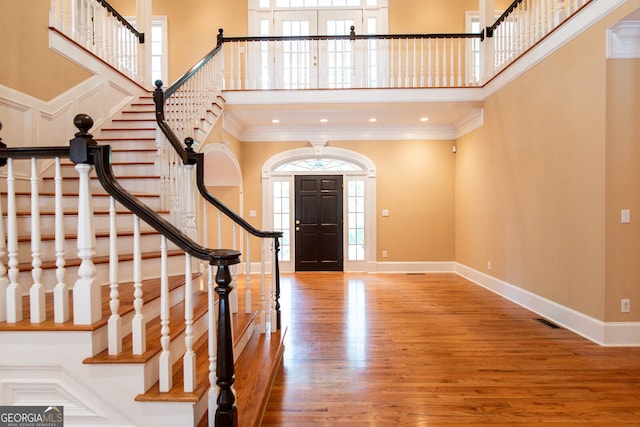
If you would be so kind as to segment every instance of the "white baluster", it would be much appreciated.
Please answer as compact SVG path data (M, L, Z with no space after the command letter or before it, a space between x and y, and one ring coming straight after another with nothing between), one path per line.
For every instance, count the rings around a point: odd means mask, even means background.
M413 54L412 63L413 65L411 73L412 75L411 83L411 87L416 87L418 82L417 75L417 68L418 64L417 57L417 46L418 42L416 38L414 38L413 41Z
M389 39L390 50L389 59L390 57L389 78L389 87L394 87L395 81L395 75L396 71L394 61L394 41L393 39Z
M216 383L217 379L216 372L217 350L217 327L214 292L214 281L213 266L209 265L207 270L208 274L207 286L208 294L208 339L209 381L210 387L208 391L208 410L209 426L215 426L215 414L217 407L217 402L218 388Z
M448 85L447 74L447 59L446 38L443 38L442 41L443 42L442 49L442 86L445 87Z
M140 221L137 215L133 215L133 270L134 292L134 300L133 304L135 313L132 320L132 331L133 355L142 355L146 350L146 331L144 315L142 310L144 305L143 296L143 286L141 276L141 259L140 236Z
M116 355L122 352L122 324L119 312L120 303L119 298L118 265L118 253L117 244L118 238L116 220L116 207L114 198L110 197L109 219L110 223L109 242L109 263L110 303L109 303L111 314L108 323L108 355Z
M3 322L7 320L7 289L9 285L9 281L7 275L7 269L4 263L4 258L7 253L4 224L2 210L2 202L0 197L0 322Z
M36 158L31 158L31 176L30 180L31 186L31 235L32 275L33 283L30 289L30 319L31 323L42 323L46 318L46 314L45 293L44 286L41 282L42 270L41 266L42 264L40 248L41 241L40 224L39 193L38 182L37 162Z
M423 88L425 83L424 74L424 37L421 37L420 40L421 44L420 51L420 76L419 87Z
M450 40L450 59L449 63L450 73L449 81L451 86L455 86L454 71L455 73L454 64L455 66L454 59L454 40L452 37Z
M432 70L432 57L431 40L429 37L428 42L428 74L427 85L428 87L432 87L433 85Z
M457 71L458 69L457 78L457 85L460 87L464 86L463 85L462 72L463 67L461 53L462 53L463 45L463 40L461 37L459 40L458 38L457 61Z
M271 297L270 306L271 310L270 317L270 321L271 333L277 332L277 315L276 304L277 304L275 267L275 258L277 255L275 251L275 244L273 241L271 244L271 277L270 285L271 293ZM264 241L267 239L263 239L263 243Z
M246 233L245 262L245 275L246 279L245 302L245 313L251 313L252 309L252 300L251 277L250 249L250 237L249 233Z
M440 87L440 78L439 57L439 40L440 39L436 38L434 39L435 43L435 85L436 87Z
M197 241L198 237L198 233L196 223L196 216L195 195L196 187L194 184L194 175L195 165L189 164L184 166L183 170L184 176L183 191L185 199L185 232L192 240ZM192 261L193 263L191 268L192 270L197 270L198 260L194 258ZM187 141L188 148L191 149L192 142Z
M409 50L410 52L409 43L409 38L405 38L405 81L403 86L401 87L410 87L409 78L410 71L409 58ZM415 39L414 41L414 48L415 46ZM414 60L414 64L415 66L415 62Z
M183 357L184 389L185 393L193 392L195 388L195 373L196 365L195 354L193 350L194 339L193 332L193 292L192 285L193 279L192 275L191 256L185 253L185 294L184 298L185 320L185 353Z
M169 319L170 307L169 288L168 281L167 240L165 236L161 236L161 303L161 337L160 342L162 348L159 359L159 392L168 392L172 387L172 369L170 347L170 317Z
M265 239L261 239L261 246L260 279L260 310L259 314L260 318L260 333L266 333L266 316L267 306L265 279Z
M69 308L69 291L65 279L65 257L64 246L65 242L64 219L63 201L62 180L61 163L60 158L56 158L55 161L55 240L56 269L56 275L57 283L54 289L54 323L63 323L68 321L70 317Z
M396 87L403 87L403 82L402 84L403 79L402 72L402 40L398 38L398 46L397 53L398 51L397 64L398 69L397 72L397 80Z
M556 9L555 13L554 22L555 26L557 26L566 19L567 15L567 11L564 6L564 0L556 0Z
M19 272L17 230L15 190L15 178L13 168L13 159L8 157L7 162L7 242L9 275L9 285L6 292L6 306L7 308L6 319L8 323L16 323L22 320L23 316L22 297L21 287L17 282Z
M92 169L90 164L78 163L75 167L79 175L79 194L77 239L78 257L81 261L78 271L78 278L75 283L73 290L74 323L86 325L96 322L102 318L100 288L96 281L96 269L92 259L95 254L95 233L94 233L92 200L89 183L89 174Z
M238 42L237 45L238 52L237 57L237 71L238 69L237 77L238 79L237 84L238 90L244 89L242 87L242 77L241 73L242 67L242 55L240 55L240 48L241 50L240 42ZM246 53L246 49L245 52L245 57L247 56Z

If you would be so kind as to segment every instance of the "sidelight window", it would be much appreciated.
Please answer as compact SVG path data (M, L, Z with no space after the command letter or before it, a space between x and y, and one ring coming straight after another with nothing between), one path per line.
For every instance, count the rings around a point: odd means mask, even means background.
M274 231L278 231L284 233L280 243L280 249L279 260L286 262L291 261L290 225L291 220L290 211L290 183L287 181L275 181L273 184L273 219Z

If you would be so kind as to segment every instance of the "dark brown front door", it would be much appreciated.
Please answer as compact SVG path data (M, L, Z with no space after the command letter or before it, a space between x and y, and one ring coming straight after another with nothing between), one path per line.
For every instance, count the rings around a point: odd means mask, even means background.
M343 177L338 175L320 176L310 176L304 175L295 177L295 271L343 271L343 194L342 187Z

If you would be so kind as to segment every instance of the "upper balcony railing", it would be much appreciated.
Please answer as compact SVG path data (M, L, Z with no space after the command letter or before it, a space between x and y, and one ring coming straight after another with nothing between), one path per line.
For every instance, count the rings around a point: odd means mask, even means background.
M144 33L141 33L105 0L51 0L50 21L50 26L92 53L134 81L141 84L145 82L143 67L143 56L141 52L145 37Z
M218 40L222 40L225 60L225 90L283 89L299 89L392 88L441 87L454 87L477 86L479 82L478 73L473 71L479 69L478 56L474 54L483 38L483 34L416 34L394 35L358 35L351 26L351 34L342 36L282 36L260 37L224 37L221 29Z
M224 37L221 29L217 40L224 59L224 90L383 88L432 88L475 87L485 83L572 16L594 0L515 0L493 24L476 33L454 34L403 34L387 35L355 34L352 28L351 34L339 35L244 37ZM51 27L62 33L138 83L146 82L142 49L145 35L140 33L104 0L51 0Z

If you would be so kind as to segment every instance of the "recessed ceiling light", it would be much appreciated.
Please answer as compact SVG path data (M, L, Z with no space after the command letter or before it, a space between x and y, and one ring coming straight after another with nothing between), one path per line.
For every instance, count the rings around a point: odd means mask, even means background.
M327 123L328 121L329 120L325 118L321 118L320 121L322 123Z
M276 119L274 119L273 118L272 123L276 124L280 123L280 120Z
M370 122L372 123L377 121L377 119L375 118L370 118L369 121Z
M425 122L429 121L429 118L428 117L422 117L419 119L421 122Z

